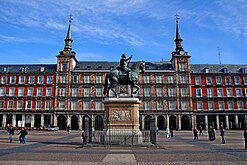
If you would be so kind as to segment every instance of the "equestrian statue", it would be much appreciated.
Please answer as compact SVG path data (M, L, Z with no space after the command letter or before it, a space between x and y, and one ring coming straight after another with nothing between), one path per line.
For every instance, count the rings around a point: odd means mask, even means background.
M118 96L117 92L112 88L115 88L118 84L121 85L131 85L131 97L139 91L139 86L137 85L138 81L139 73L143 73L145 70L145 64L143 61L135 62L133 63L131 67L129 67L129 64L132 57L132 55L128 58L127 59L125 54L122 54L121 57L119 67L118 65L117 69L113 69L108 73L107 74L105 79L105 83L104 87L103 94L109 97L109 93L110 89L118 98Z

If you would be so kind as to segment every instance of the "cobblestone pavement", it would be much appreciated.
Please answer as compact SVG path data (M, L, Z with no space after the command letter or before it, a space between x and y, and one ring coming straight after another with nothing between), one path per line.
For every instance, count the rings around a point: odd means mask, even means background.
M4 164L13 165L19 164L32 165L40 164L41 165L73 164L90 165L175 165L213 164L222 165L247 164L247 150L244 150L244 141L242 131L226 131L226 144L221 144L219 133L217 133L217 139L214 141L208 141L207 133L203 136L199 136L199 140L193 140L193 136L191 131L175 131L173 138L165 138L164 132L160 130L157 140L157 146L120 147L116 146L107 147L103 146L95 146L89 145L82 148L81 143L80 132L76 131L72 131L69 135L64 131L53 132L35 131L29 131L26 144L19 144L17 136L15 134L13 143L8 143L8 135L6 131L0 130L0 165Z

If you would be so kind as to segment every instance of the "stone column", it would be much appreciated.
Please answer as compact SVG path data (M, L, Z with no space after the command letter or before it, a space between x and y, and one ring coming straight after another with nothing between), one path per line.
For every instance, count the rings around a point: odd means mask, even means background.
M177 115L178 117L178 130L181 130L181 115Z
M44 126L44 114L41 114L41 125Z
M91 125L92 123L92 128L95 128L95 121L94 123L95 120L94 115L91 115L91 123L92 121Z
M82 115L80 115L78 116L79 120L78 118L79 122L79 130L82 130Z
M239 129L238 119L238 115L235 115L235 121L236 129Z
M142 128L140 129L144 130L145 126L144 128L145 122L145 115L142 115L142 122L141 120L142 124Z
M242 127L246 128L247 126L247 115L244 115L244 126Z
M67 117L67 127L69 124L71 128L71 116L69 115L65 116Z
M169 115L167 113L166 118L166 127L170 128L169 121ZM166 129L165 127L164 130ZM175 127L174 129L176 129Z
M196 115L192 115L191 120L192 124L191 122L192 126L192 130L193 129L197 127L196 119Z
M16 127L16 114L13 114L12 117L12 126L15 127Z
M205 129L208 130L208 115L205 115Z
M31 127L34 127L35 117L33 113L31 116Z
M216 115L216 129L219 130L220 128L220 126L219 123L220 125L219 120L219 115Z
M57 117L54 113L53 118L53 125L58 126L57 119Z
M25 114L22 114L22 127L25 127Z
M228 115L225 116L226 124L226 129L229 129L229 122Z
M3 114L2 125L2 127L6 127L6 114Z

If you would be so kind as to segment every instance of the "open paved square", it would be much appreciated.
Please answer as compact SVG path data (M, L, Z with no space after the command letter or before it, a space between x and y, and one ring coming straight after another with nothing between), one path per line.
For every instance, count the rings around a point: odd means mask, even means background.
M203 136L199 136L199 140L193 140L193 136L191 131L174 131L174 138L165 138L165 133L160 130L157 140L157 146L137 146L139 147L101 146L89 145L82 147L80 134L82 133L78 131L72 131L69 135L64 131L53 132L37 131L29 131L26 144L18 144L17 130L15 133L13 143L8 143L8 135L6 131L2 130L0 132L0 164L21 164L30 165L37 164L41 165L46 164L71 164L94 165L110 165L117 164L122 165L126 164L133 165L141 165L184 164L219 164L226 165L239 164L237 165L247 164L247 150L244 150L244 146L243 131L232 131L226 130L226 144L221 144L219 133L217 131L217 139L214 141L209 141L206 132Z

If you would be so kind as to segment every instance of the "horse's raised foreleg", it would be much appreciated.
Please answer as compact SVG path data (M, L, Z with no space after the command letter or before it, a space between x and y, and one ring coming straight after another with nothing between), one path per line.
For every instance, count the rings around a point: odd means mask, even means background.
M133 86L137 89L135 91L132 89L133 90L133 94L136 94L139 90L140 87L138 85L134 84Z

